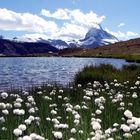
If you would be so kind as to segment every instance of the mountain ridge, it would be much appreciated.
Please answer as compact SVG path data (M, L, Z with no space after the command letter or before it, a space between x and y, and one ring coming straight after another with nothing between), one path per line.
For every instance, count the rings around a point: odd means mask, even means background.
M49 39L38 37L40 38L35 38L23 37L19 38L15 37L13 40L18 42L22 41L20 42L38 42L47 43L57 48L58 49L70 48L77 47L91 48L95 48L95 47L104 45L113 43L118 42L118 39L114 36L109 33L103 29L101 25L100 25L93 27L89 29L89 30L86 34L84 38L84 39L77 40L65 41L61 39Z

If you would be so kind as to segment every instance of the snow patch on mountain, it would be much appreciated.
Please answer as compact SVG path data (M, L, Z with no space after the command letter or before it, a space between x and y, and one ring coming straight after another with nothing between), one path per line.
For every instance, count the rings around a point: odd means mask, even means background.
M114 36L107 32L108 31L103 30L103 29L99 24L99 27L98 28L94 27L89 30L84 39L80 40L80 46L88 48L95 48L95 47L109 44L113 43L118 42L118 39Z

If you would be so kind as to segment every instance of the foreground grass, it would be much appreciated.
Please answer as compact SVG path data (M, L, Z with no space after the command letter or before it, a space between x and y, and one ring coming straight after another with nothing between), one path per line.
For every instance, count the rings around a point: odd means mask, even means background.
M56 86L44 86L32 89L28 92L14 91L10 91L8 94L4 92L0 93L0 140L47 140L56 140L60 139L67 140L106 140L106 139L113 140L123 140L127 139L132 140L139 140L140 136L140 107L140 77L138 77L139 73L135 72L137 68L131 65L130 70L134 71L133 77L136 76L135 78L129 77L129 80L126 81L124 72L123 75L124 79L115 79L109 78L109 80L103 81L103 79L98 79L84 85L84 87L80 84L68 88L64 88ZM107 66L100 66L105 73L110 70L114 73L118 71L111 66L105 65ZM96 66L96 70L100 68ZM110 75L108 74L105 78L106 78ZM126 67L122 68L126 70ZM19 133L20 130L23 133ZM129 69L127 66L127 70Z

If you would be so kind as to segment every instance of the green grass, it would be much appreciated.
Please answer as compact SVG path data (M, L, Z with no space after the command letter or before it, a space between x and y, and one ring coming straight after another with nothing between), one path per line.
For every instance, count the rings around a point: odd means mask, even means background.
M81 71L76 74L74 81L77 84L87 84L85 83L96 81L96 80L102 82L106 81L110 82L114 80L114 79L118 79L118 81L123 82L128 81L133 82L140 74L140 66L138 65L126 65L121 68L123 69L117 69L111 65L107 64L102 64L98 66L88 66L86 67Z

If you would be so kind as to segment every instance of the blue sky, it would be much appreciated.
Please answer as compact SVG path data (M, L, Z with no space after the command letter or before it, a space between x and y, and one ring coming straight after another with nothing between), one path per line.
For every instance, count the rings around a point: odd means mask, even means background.
M127 40L126 39L139 37L140 33L139 27L140 23L139 12L140 14L140 7L139 9L140 1L138 0L96 0L27 0L1 0L0 5L0 34L1 34L7 37L13 37L17 36L28 37L33 37L56 38L60 38L68 40L71 39L78 39L83 38L87 31L93 26L95 26L95 23L101 24L104 29L121 39Z

